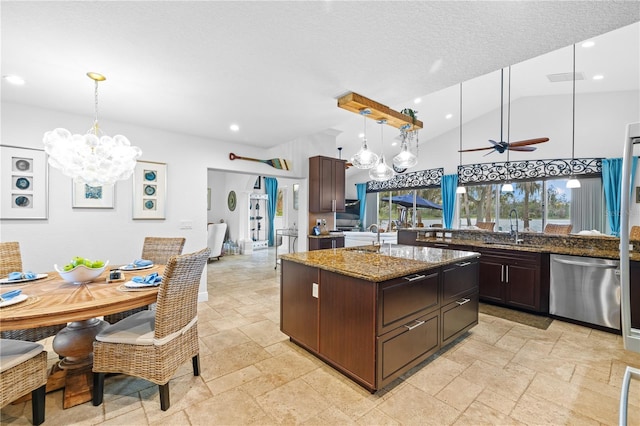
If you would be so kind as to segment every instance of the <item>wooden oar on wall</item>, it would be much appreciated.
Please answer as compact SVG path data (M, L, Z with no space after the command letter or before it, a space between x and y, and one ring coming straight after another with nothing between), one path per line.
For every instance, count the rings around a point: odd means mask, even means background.
M238 156L233 153L229 153L229 159L232 160L240 159L250 161L259 162L270 165L272 167L283 170L289 170L290 168L289 162L286 159L278 158L264 160L247 157Z

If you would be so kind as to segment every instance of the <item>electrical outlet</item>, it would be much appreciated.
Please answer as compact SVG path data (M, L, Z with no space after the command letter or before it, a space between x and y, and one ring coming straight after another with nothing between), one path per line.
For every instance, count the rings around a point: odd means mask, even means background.
M321 226L321 219L316 219L316 226Z

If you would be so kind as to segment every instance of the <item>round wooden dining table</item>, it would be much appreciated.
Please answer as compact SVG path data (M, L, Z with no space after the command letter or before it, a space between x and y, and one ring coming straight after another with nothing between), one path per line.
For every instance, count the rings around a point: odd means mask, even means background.
M161 276L166 265L155 265L149 269L123 272L124 281L106 282L111 268L107 268L99 277L88 283L75 284L64 281L57 272L49 272L47 277L31 281L0 285L0 294L19 288L27 298L22 302L0 308L0 331L27 329L68 323L55 337L52 344L54 351L64 358L52 369L46 391L49 391L65 387L63 407L67 408L91 400L91 374L93 343L97 334L110 325L98 317L149 305L155 302L157 298L158 287L151 287L134 289L126 288L123 283L135 276L143 276L156 272Z

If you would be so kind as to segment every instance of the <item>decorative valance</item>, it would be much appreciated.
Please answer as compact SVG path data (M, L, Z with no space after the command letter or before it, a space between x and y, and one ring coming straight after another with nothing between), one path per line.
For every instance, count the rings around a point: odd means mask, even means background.
M381 182L379 181L368 181L366 193L370 193L395 190L412 189L419 189L439 186L444 174L444 168L438 168L398 174L397 174L390 180Z
M523 181L554 177L586 176L584 175L598 176L602 175L602 158L577 158L573 160L569 159L539 160L484 163L458 166L458 172L459 184L482 183L513 181Z

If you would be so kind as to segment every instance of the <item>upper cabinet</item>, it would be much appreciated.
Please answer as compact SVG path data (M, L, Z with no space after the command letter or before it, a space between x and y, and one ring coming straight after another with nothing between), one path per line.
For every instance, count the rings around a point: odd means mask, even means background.
M309 211L314 213L331 212L345 212L345 167L346 161L329 157L319 156L309 158Z

